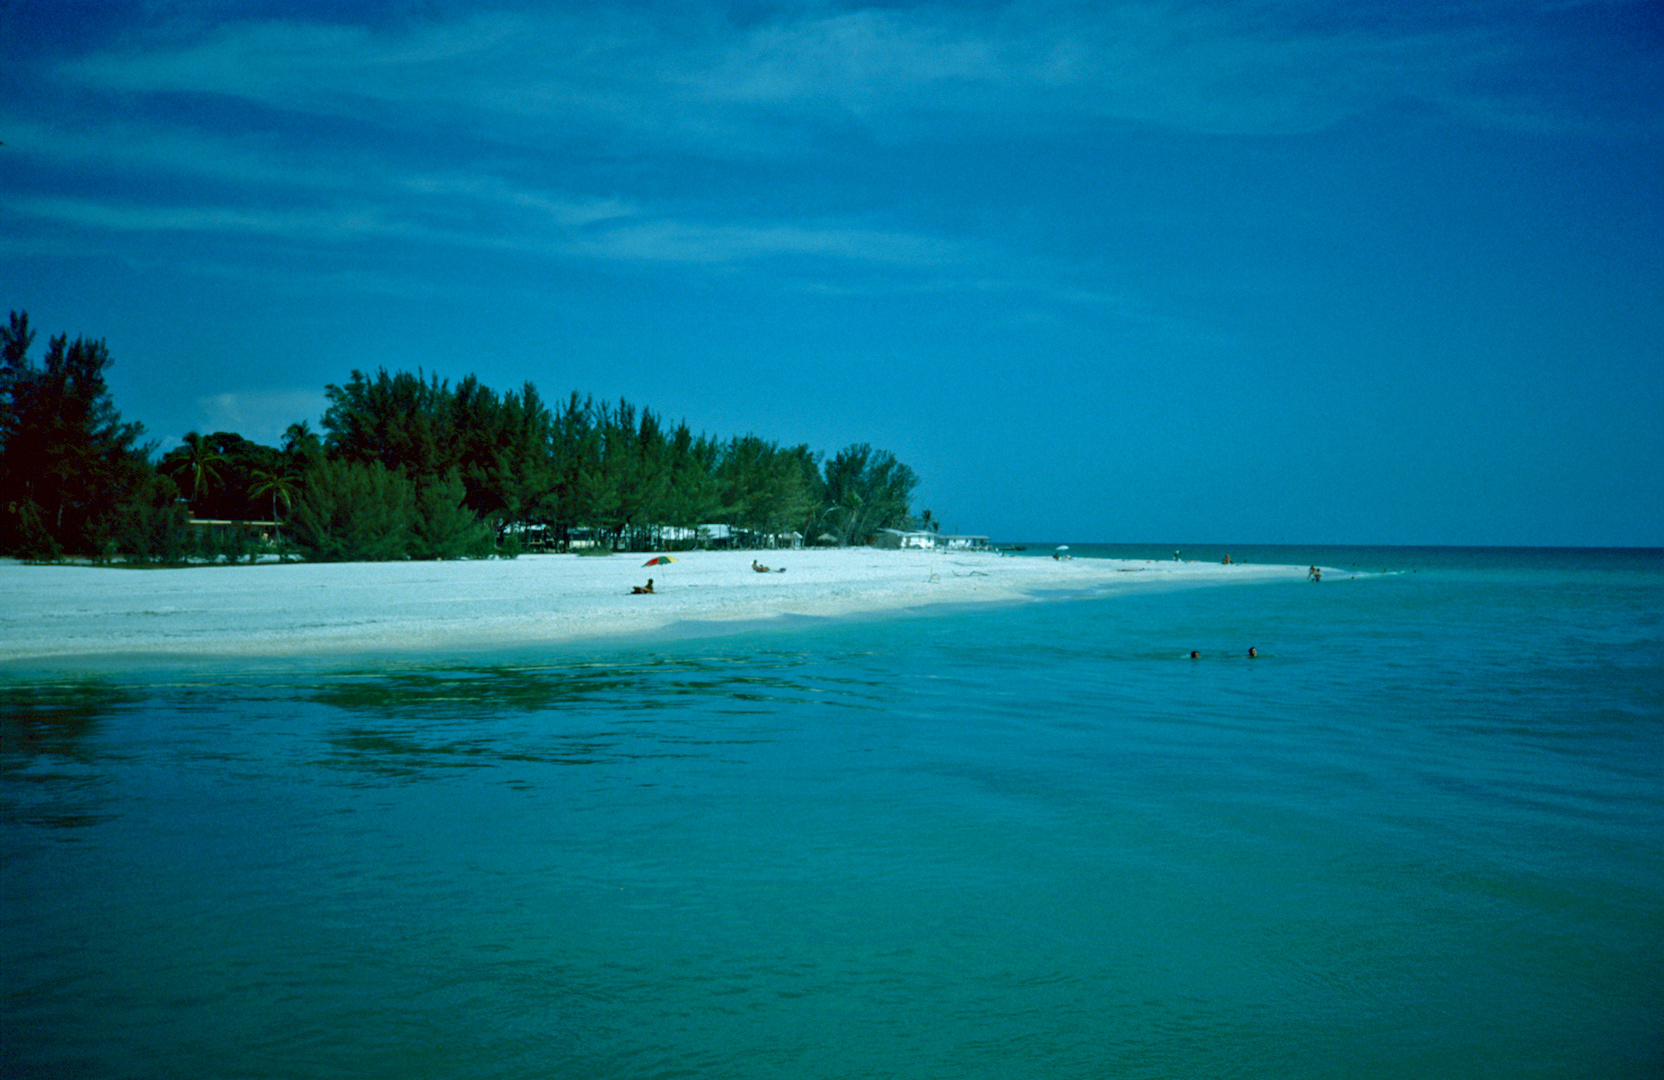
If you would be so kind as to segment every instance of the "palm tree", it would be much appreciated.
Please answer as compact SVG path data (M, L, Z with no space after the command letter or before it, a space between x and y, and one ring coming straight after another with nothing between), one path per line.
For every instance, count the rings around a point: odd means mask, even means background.
M311 429L309 422L302 420L289 425L284 434L283 447L284 453L294 459L307 460L322 455L322 446L318 437Z
M839 514L843 515L842 524L835 526L839 546L848 546L855 535L858 527L864 524L864 498L857 492L845 492L840 503L826 507L822 512L823 526L829 526L833 518Z
M274 527L278 521L277 506L280 501L287 511L292 506L294 497L297 492L298 475L275 468L256 468L251 474L253 481L250 490L250 496L269 496L271 500Z
M189 432L183 438L186 453L176 470L186 472L191 480L191 490L190 503L195 504L204 490L220 482L218 467L228 460L197 432Z

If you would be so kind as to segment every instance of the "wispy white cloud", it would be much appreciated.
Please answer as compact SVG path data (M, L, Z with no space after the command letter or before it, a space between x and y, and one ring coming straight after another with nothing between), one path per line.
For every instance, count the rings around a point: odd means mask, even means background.
M603 258L647 261L717 264L780 256L813 256L898 266L930 266L956 260L964 255L964 245L904 234L849 228L810 228L782 225L764 227L700 224L663 220L617 227L576 243L577 250Z
M364 239L393 239L487 250L509 250L547 257L578 257L613 261L719 265L783 256L815 257L900 267L936 266L966 256L965 243L856 227L779 225L757 226L706 223L659 218L594 229L581 227L629 215L620 210L610 214L604 207L544 206L539 199L526 197L534 209L562 227L533 232L444 228L392 217L388 208L255 210L215 206L139 205L70 197L0 198L0 205L9 211L78 227L126 232L247 234L335 244Z
M554 6L481 13L377 27L292 20L208 22L147 32L60 66L54 75L93 95L166 95L164 104L121 120L0 116L19 154L86 177L142 173L163 185L107 197L76 188L0 195L9 212L86 229L256 236L315 244L403 242L587 260L728 267L791 256L907 271L951 267L939 280L977 281L1000 259L991 246L906 224L905 216L811 206L759 209L743 174L687 195L667 173L687 154L732 169L734 156L822 154L853 127L877 141L1024 138L1052 140L1114 124L1234 134L1311 132L1384 104L1408 100L1486 126L1573 123L1576 116L1485 90L1480 74L1520 59L1519 44L1467 22L1453 29L1387 30L1301 23L1298 5L1214 5L1151 0L1080 6L1027 1L972 9L948 5L840 10L810 3L743 27L721 16ZM237 100L278 114L271 126L239 127L198 106L201 96ZM302 149L280 135L291 122L317 133Z
M930 121L933 138L953 135L939 125L944 114L963 117L966 135L1109 119L1206 132L1292 132L1313 130L1384 102L1418 100L1431 105L1484 95L1475 78L1500 62L1519 61L1518 46L1470 25L1420 30L1313 29L1299 6L1203 5L1162 0L1133 0L1101 6L1020 2L976 10L942 6L786 13L751 27L733 27L718 17L672 21L653 11L555 7L486 13L384 29L293 21L237 22L181 40L153 39L77 59L60 73L80 85L118 92L223 94L282 110L373 119L377 123L475 122L502 139L536 140L587 132L607 138L702 143L709 149L793 144L779 136L783 121L837 118L896 135ZM1493 113L1529 107L1528 102L1498 98Z
M394 183L406 192L426 198L467 200L478 204L495 205L525 211L553 226L575 228L639 215L642 211L633 201L613 196L590 197L559 195L515 185L500 177L487 174L421 175L395 178Z
M285 150L271 137L256 138L175 125L129 121L74 126L1 116L10 152L18 157L97 174L122 169L130 175L136 170L152 178L186 178L244 189L287 189L289 193L370 193L410 195L437 200L458 200L523 210L562 225L573 226L630 216L639 211L631 202L613 195L594 196L521 186L487 171L433 173L404 171L394 165L368 169L348 151L325 157L303 158Z
M199 232L260 234L275 236L338 239L354 236L415 236L416 227L386 220L373 210L301 210L269 211L205 205L171 206L121 204L93 199L47 196L18 198L6 201L6 208L20 214L49 219L78 227L107 229L129 232Z
M517 20L494 16L474 16L464 20L401 31L377 31L361 26L288 20L231 22L179 40L153 35L136 37L116 50L84 57L65 65L62 72L82 84L116 91L224 94L255 100L277 107L336 112L352 111L354 102L441 99L450 96L457 77L477 68L517 29Z
M6 151L14 159L71 170L83 174L122 170L128 175L180 177L230 184L289 187L304 189L347 187L348 177L344 170L327 168L285 152L274 138L203 130L180 120L146 121L78 117L72 122L52 122L0 109L0 130L5 131Z

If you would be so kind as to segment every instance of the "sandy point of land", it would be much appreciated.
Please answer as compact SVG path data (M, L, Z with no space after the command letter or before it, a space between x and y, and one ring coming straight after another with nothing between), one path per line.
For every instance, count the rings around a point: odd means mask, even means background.
M707 626L809 617L873 615L945 605L1013 603L1061 594L1193 584L1302 579L1306 567L1003 556L995 552L939 553L858 548L763 552L687 552L666 565L644 566L648 554L602 556L540 555L508 560L331 564L295 563L143 570L69 565L30 566L0 559L0 661L125 655L280 656L549 644L615 637L643 640L694 624ZM755 573L753 558L785 572ZM653 578L653 595L630 593Z

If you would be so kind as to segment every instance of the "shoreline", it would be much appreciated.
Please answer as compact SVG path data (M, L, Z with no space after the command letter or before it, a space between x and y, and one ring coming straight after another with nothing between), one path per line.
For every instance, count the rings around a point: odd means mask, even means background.
M289 563L150 569L72 565L27 565L0 559L0 664L177 658L203 660L324 658L337 654L461 651L693 637L811 619L868 618L1155 588L1304 580L1307 567L1035 556L849 548L760 551L696 551L677 554L669 565L645 566L649 553L586 556L555 554L451 562ZM750 569L754 557L786 572L761 574ZM630 593L650 577L656 582L652 596Z

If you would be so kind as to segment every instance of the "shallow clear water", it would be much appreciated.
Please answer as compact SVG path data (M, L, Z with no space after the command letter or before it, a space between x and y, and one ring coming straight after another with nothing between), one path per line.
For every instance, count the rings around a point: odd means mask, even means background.
M0 1076L47 1076L1400 1077L1659 1076L1664 1056L1664 552L1240 549L1233 558L1357 568L1316 584L1239 585L1106 593L1010 608L576 650L243 667L0 669L6 695L0 758ZM1077 557L1144 552L1074 545Z

